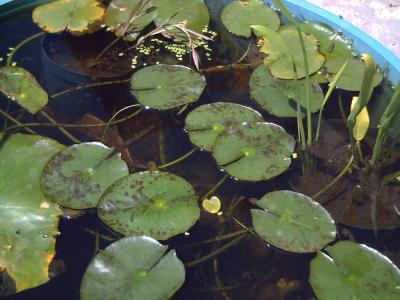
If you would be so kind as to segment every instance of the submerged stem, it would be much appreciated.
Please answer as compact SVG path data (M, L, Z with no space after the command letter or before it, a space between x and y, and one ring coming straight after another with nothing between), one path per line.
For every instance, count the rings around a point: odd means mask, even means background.
M45 34L47 32L39 32L29 37L22 41L16 46L14 48L11 52L7 59L6 65L9 66L13 63L12 62L13 57L18 50L23 46L33 40Z
M61 132L73 142L78 144L82 142L81 141L75 137L69 132L65 129L61 127L57 127ZM57 123L53 118L44 111L39 112L52 123L55 124Z
M170 162L157 167L158 169L162 169L167 168L180 162L184 160L196 152L199 148L196 147L191 150L177 159Z
M5 111L0 108L0 114L1 114L7 119L11 121L21 127L21 128L25 128L29 133L33 134L37 134L36 132L30 129L25 127L24 124L23 124L16 119L14 118Z
M240 230L235 232L223 235L218 236L214 238L209 239L202 241L190 244L184 246L184 248L190 248L203 245L206 244L217 242L232 238L241 235L248 232L247 231L245 228L244 230Z
M229 178L229 176L230 175L226 174L205 194L202 199L206 199L207 198L211 195L215 193L218 188L224 183L227 178Z

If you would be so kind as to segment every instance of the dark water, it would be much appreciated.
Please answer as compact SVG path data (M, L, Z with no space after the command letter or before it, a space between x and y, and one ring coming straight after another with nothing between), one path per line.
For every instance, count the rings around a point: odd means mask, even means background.
M176 299L231 299L312 299L313 293L307 282L310 262L314 254L294 254L274 248L249 235L220 255L217 261L212 260L188 269L185 285L172 297ZM57 239L55 260L64 262L65 271L42 286L3 299L79 299L80 280L93 254L95 243L95 236L87 231L95 231L99 226L103 233L110 234L106 227L96 218L95 213L90 211L82 216L66 216L61 219L59 227L61 234ZM171 161L193 148L186 134L183 130L186 113L178 116L173 112L145 111L134 119L119 126L113 131L117 137L109 141L117 145L128 140L134 140L128 147L129 164L132 171L149 162L160 164L159 135L164 134L166 160ZM61 122L75 122L87 113L106 121L118 109L134 103L126 83L113 86L87 89L71 93L50 103L50 110ZM269 191L296 188L301 191L316 192L315 185L320 189L323 183L301 185L301 162L297 159L286 173L272 180L255 184L228 179L216 193L223 202L223 211L228 211L237 203L231 214L245 224L251 226L249 198L260 198ZM203 96L190 110L200 105L217 101L228 101L250 106L263 113L265 120L282 125L290 134L297 135L295 119L279 119L263 111L250 98L247 84L252 70L228 71L206 74L207 87ZM177 251L178 256L185 262L190 262L219 248L230 240L187 248L191 244L242 229L228 217L224 219L202 212L200 221L190 229L190 236L180 235L165 242ZM70 75L61 80L43 57L40 38L23 47L14 58L19 65L31 71L50 94L91 80L87 78ZM167 169L191 182L201 197L224 175L208 153L199 151L178 165ZM378 231L376 236L372 230L356 228L338 224L339 238L351 239L378 249L399 262L400 241L398 237L399 230L391 229ZM1 56L5 58L8 48L39 30L32 23L30 10L0 21ZM324 127L332 144L348 144L336 101L330 101L326 109ZM350 152L338 154L333 164L337 167L328 167L317 159L317 168L326 175L332 176L342 169ZM65 144L72 143L54 129L36 129L39 133L53 138ZM44 121L38 117L33 117L21 112L17 106L11 103L9 110L24 121ZM99 136L97 132L70 130L82 140L90 141ZM54 43L63 43L58 49L69 49L69 38L59 37ZM343 92L343 101L347 107L353 94ZM0 106L5 110L8 101L2 95ZM331 147L317 150L323 154L335 151ZM376 98L385 92L385 88L378 88L375 94ZM352 182L344 181L341 188L351 188ZM367 154L371 147L367 143L364 150ZM105 247L110 242L102 241L101 248ZM117 78L129 78L127 74ZM220 279L219 289L216 276ZM359 218L369 218L368 214ZM215 263L219 269L215 273ZM333 98L338 99L337 91ZM5 120L0 120L2 127ZM172 60L166 57L167 62Z

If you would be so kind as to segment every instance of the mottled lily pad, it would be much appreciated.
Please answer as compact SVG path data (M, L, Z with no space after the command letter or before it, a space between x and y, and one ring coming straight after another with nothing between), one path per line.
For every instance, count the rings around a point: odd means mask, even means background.
M206 84L205 79L202 75L187 67L178 65L170 65L160 64L141 69L132 76L131 81L131 92L136 97L138 102L148 107L163 110L179 107L198 100L203 92Z
M240 36L250 37L252 31L250 26L255 25L259 25L268 27L273 30L278 30L280 23L280 19L276 12L258 0L252 0L242 1L236 0L225 6L221 13L221 20L225 26L230 32Z
M2 140L0 135L0 279L2 276L1 271L5 269L15 283L17 291L35 287L49 280L48 269L49 264L55 252L55 236L57 232L58 219L61 212L55 205L49 202L41 192L39 178L44 166L50 158L65 147L50 139L31 135L16 134ZM13 292L6 289L6 293ZM2 289L0 289L0 297L2 294Z
M104 21L108 28L114 32L118 36L124 35L124 30L131 17L132 19L132 13L136 16L133 21L129 24L125 33L127 38L131 40L129 37L135 36L139 34L141 30L151 23L155 18L157 14L156 9L151 9L155 7L154 6L151 1L146 3L144 6L140 6L142 0L113 0L109 5L106 11L105 17Z
M269 68L272 74L276 77L283 79L295 79L295 74L293 68L293 60L296 67L298 79L305 77L305 70L303 56L299 37L296 29L289 27L283 27L277 32L281 39L282 40L274 39L262 38L260 51L268 55L264 60L264 62ZM325 57L318 52L318 40L312 35L302 34L305 44L310 75L316 72L324 65ZM283 47L282 42L283 42L286 47ZM289 56L293 59L288 59Z
M302 253L315 252L319 250L329 243L335 240L336 234L336 229L334 221L328 212L318 203L306 196L295 192L284 190L269 193L262 197L256 204L262 209L251 209L254 229L265 241L276 247L292 252Z
M103 192L116 180L129 174L128 167L119 154L110 157L114 149L107 147L100 143L83 143L75 145L69 147L57 154L48 162L43 171L41 178L42 189L47 198L66 207L76 209L84 209L96 207Z
M244 122L258 122L263 121L261 114L251 108L238 104L223 102L214 103L203 105L190 112L186 118L185 123L186 123L185 128L188 132L191 142L204 150L211 151L214 144L215 140L220 132L228 128L240 125Z
M165 300L170 299L177 290L181 287L185 280L185 269L183 264L176 255L174 249L166 253L168 247L161 244L152 238L142 236L140 237L128 237L118 240L96 255L89 265L83 277L80 292L81 300Z
M355 59L348 60L347 65L342 74L337 82L336 86L341 89L349 91L360 91L365 70L365 64L362 60ZM332 81L335 75L344 64L346 59L338 57L328 61L326 65L328 69L332 72L327 75L328 80ZM379 85L383 79L382 72L376 71L373 78L373 86L375 87Z
M0 67L0 91L6 95L6 96L15 101L21 106L33 114L37 113L41 108L47 105L48 101L48 96L31 73L20 67Z
M307 84L305 79L297 80L297 85L295 80L284 80L276 78L271 74L265 65L260 65L254 70L250 79L250 91L252 98L256 100L259 105L266 110L279 117L297 117L297 101L299 101L303 112L303 116L306 116L307 98ZM323 92L317 81L311 79L311 112L318 112L323 102L324 96Z
M66 30L70 32L74 35L81 35L87 33L92 33L101 29L105 9L100 1L92 0L60 0L42 5L34 9L32 15L33 21L42 29L50 33L59 33Z
M232 176L238 179L252 181L260 181L270 179L279 175L289 168L291 161L291 156L294 150L295 144L294 138L287 134L283 128L273 123L261 122L249 123L226 130L220 133L213 146L212 153L219 166Z
M114 230L125 235L145 235L150 236L159 240L165 240L171 237L184 232L190 228L199 218L200 210L197 202L198 197L193 188L189 183L182 178L170 173L154 171L156 172L145 171L127 176L114 183L103 195L98 207L98 212L101 219Z
M328 255L321 252L311 261L309 281L316 295L320 300L331 299L376 299L395 300L400 299L400 270L387 257L375 250L365 245L359 244L349 241L341 241L332 246L328 246L326 250Z

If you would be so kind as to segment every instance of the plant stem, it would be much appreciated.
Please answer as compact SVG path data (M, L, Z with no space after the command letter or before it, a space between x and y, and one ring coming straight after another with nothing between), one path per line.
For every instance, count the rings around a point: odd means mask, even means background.
M23 124L16 119L14 118L5 111L0 108L0 114L1 114L6 118L16 124L22 128L25 128L28 132L32 134L37 134L36 132L28 128L26 128L25 127L24 124Z
M78 144L82 142L81 141L75 137L65 129L61 127L57 127L61 132L73 142ZM56 124L56 121L49 115L44 111L39 112L52 123L55 124Z
M356 141L356 146L359 157L361 162L365 161L364 160L363 153L361 147L361 145L359 141Z
M202 198L202 199L206 199L207 198L211 195L215 193L218 188L224 183L227 178L229 178L229 176L230 175L226 174L209 190Z
M218 288L222 287L222 284L218 274L219 264L218 265L218 260L216 257L213 261L213 268L215 279L216 284ZM228 294L224 291L221 291L221 295L223 296L225 300L231 300L231 299Z
M314 199L318 197L322 194L324 193L337 183L342 177L346 175L346 174L350 169L353 162L353 155L345 167L333 181L332 181L320 191L312 196L313 200Z
M158 136L159 143L159 147L160 161L162 165L166 164L166 159L165 142L165 136L164 125L163 123L159 129Z
M196 147L194 148L185 154L175 160L174 160L170 162L157 167L158 169L162 169L167 168L178 163L179 163L189 157L196 152L199 148Z
M385 184L389 183L393 181L397 180L398 177L400 177L400 171L397 171L393 173L385 176L382 178L382 182Z
M347 122L347 118L344 108L343 104L342 95L341 91L339 89L338 94L338 101L339 111L342 119L346 127L348 126Z
M13 57L18 50L23 46L33 40L45 34L45 32L39 32L29 37L22 41L16 46L14 48L11 52L7 59L6 65L9 66L13 63L12 62Z
M235 237L243 234L248 232L248 230L244 229L245 230L240 230L235 232L224 235L221 235L217 237L209 239L203 241L190 244L184 246L183 248L190 248L200 246L206 244L213 243L221 241Z

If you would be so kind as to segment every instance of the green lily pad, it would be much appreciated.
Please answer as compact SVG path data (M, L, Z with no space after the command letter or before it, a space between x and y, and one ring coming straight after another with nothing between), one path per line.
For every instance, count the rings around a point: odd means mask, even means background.
M295 80L284 80L276 78L271 74L265 65L259 65L253 72L250 79L250 91L252 98L254 98L261 107L279 117L297 117L297 99L300 103L304 116L306 115L307 99L307 84L305 79L297 80L297 85ZM316 112L320 110L324 97L323 91L317 81L311 79L311 111Z
M301 253L315 252L319 250L329 243L335 240L336 234L336 229L334 221L328 212L318 203L306 196L292 191L283 190L269 193L263 196L256 204L263 209L251 209L254 228L258 235L273 246L292 252Z
M201 148L208 151L212 151L212 147L214 144L215 140L221 131L240 125L244 122L262 122L263 120L261 114L249 107L237 104L224 102L216 102L218 103L206 104L201 106L190 112L187 116L185 122L186 123L185 128L188 131L189 137L192 143Z
M291 161L291 156L294 150L295 145L295 141L281 126L271 123L261 122L255 123L247 123L224 131L220 133L213 146L212 153L219 166L232 176L238 179L252 181L260 181L270 179L279 175L289 168Z
M66 30L70 32L74 35L79 35L96 32L101 28L105 9L100 1L92 0L60 0L45 4L34 9L32 15L33 21L41 28L45 31L51 33L60 33Z
M137 36L141 30L151 23L155 18L157 14L156 9L152 9L153 5L151 1L146 4L139 11L140 4L143 0L113 0L109 5L106 11L105 17L104 21L108 28L114 32L115 32L116 36L121 36L124 32L125 27L127 23L131 17L132 13L135 13L137 17L131 22L126 31L127 37L131 37L132 35Z
M186 22L186 28L201 33L204 28L209 25L210 17L208 9L203 0L153 0L154 5L158 7L157 16L155 20L157 26L163 25L166 21L169 24L176 24L182 22ZM186 36L178 30L172 30L171 33L175 33L179 36Z
M268 27L271 29L276 31L280 26L280 19L278 15L274 10L258 0L252 0L242 1L236 0L225 6L221 13L221 21L230 32L239 36L250 37L252 32L250 26L255 25L259 25Z
M48 104L48 96L31 73L20 67L0 67L0 91L10 98L15 101L21 106L33 114L37 113L42 108Z
M363 61L356 59L348 60L348 63L342 74L337 82L336 86L341 89L349 91L360 91L365 70L365 64ZM346 59L338 57L331 60L327 62L327 68L332 72L327 75L328 80L331 82L336 74L339 70L345 63ZM373 78L373 86L375 87L379 85L383 79L382 72L376 71Z
M316 295L320 300L331 299L378 299L393 300L400 299L400 270L387 257L375 250L365 245L359 244L349 241L341 241L332 246L327 247L327 252L329 256L321 252L311 261L309 281Z
M268 39L264 37L262 38L260 51L268 55L264 60L264 62L269 68L272 74L276 77L283 79L294 79L295 77L292 60L293 59L298 74L298 79L305 77L305 70L303 56L300 41L297 30L291 27L283 27L277 32L281 39ZM310 75L316 72L324 65L325 57L318 52L318 40L312 35L302 34L305 44ZM292 59L288 59L290 56Z
M104 146L103 144L94 142L95 143L85 143L73 145L55 155L46 165L41 176L41 181L42 189L47 198L63 206L74 209L83 209L96 207L102 194L114 181L125 176L129 173L128 167L119 154L109 157L115 149Z
M5 269L15 283L17 291L35 287L49 280L48 271L49 264L55 252L55 238L59 217L61 211L54 205L47 200L41 191L39 181L39 177L46 162L56 153L65 147L50 139L31 135L16 134L4 139L0 136L0 278L2 277L1 271ZM0 289L0 297L2 294L2 289ZM5 290L6 293L13 292Z
M170 65L160 64L141 69L132 76L131 81L131 92L136 98L138 102L148 107L163 110L179 107L197 101L203 92L206 84L205 79L202 75L187 67L179 65Z
M159 240L165 240L171 237L184 232L190 228L199 218L200 210L197 203L198 197L193 188L189 183L182 178L170 173L154 171L156 172L145 171L129 175L115 182L102 196L98 207L98 214L101 219L114 230L125 235L145 235L150 236Z
M185 280L185 269L183 263L176 255L174 249L166 253L168 246L163 245L151 238L143 236L141 237L128 237L118 240L96 255L89 265L83 277L80 292L81 300L165 300L170 299L173 295L183 284Z

